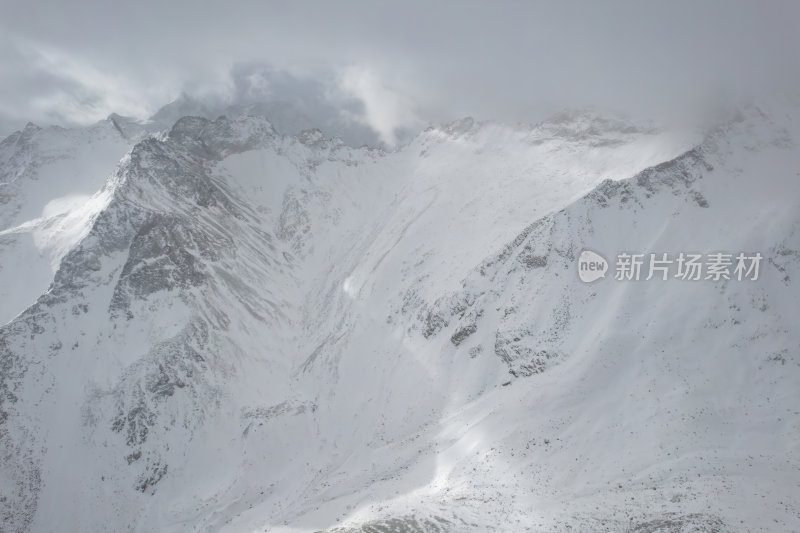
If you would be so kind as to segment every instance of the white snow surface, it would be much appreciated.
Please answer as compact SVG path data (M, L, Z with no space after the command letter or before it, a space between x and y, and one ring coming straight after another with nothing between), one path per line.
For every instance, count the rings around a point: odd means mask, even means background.
M800 340L796 328L800 299L800 108L751 106L734 112L707 131L671 131L591 111L569 112L530 128L464 120L427 130L397 152L351 147L311 130L296 136L279 136L264 118L181 119L167 134L141 138L134 146L106 121L84 131L26 129L0 144L0 282L0 518L6 531L254 532L481 531L800 531ZM758 281L616 281L612 276L588 285L577 279L577 255L587 247L611 260L620 252L759 252L764 256Z

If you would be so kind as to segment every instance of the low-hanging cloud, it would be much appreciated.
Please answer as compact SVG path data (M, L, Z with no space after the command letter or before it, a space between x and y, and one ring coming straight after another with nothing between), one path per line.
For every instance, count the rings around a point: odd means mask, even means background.
M0 136L30 120L46 123L73 124L92 122L113 112L146 117L183 92L208 101L249 102L277 95L313 120L346 120L390 144L402 131L467 115L513 122L535 120L564 107L594 105L651 114L690 111L721 99L755 98L785 93L795 96L800 80L794 57L799 47L800 2L776 0L764 3L738 1L646 3L633 1L569 3L443 1L434 3L415 1L391 4L360 0L331 3L202 2L141 0L120 6L95 0L25 2L6 0L0 26Z

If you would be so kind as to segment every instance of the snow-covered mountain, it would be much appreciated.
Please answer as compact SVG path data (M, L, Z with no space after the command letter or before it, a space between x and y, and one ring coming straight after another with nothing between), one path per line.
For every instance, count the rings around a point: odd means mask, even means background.
M106 195L97 193L122 156L131 146L109 119L84 129L73 130L54 127L44 129L30 123L22 130L11 135L0 143L0 252L0 322L6 323L36 300L47 288L64 255L85 236L89 229L92 217L105 206Z
M349 145L314 130L283 136L263 117L180 118L167 132L151 134L116 116L85 130L40 129L31 125L0 143L0 274L3 284L0 342L0 510L6 531L788 531L800 529L800 344L794 325L800 299L800 108L767 111L753 106L731 114L704 133L680 132L589 111L566 113L524 129L468 119L426 130L397 152ZM620 253L762 253L758 280L614 280L614 257ZM595 249L612 263L607 278L586 285L577 278L578 254Z

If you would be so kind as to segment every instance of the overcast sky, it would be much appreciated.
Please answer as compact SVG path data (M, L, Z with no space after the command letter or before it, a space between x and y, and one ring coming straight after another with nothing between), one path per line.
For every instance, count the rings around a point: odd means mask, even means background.
M359 100L358 118L386 136L396 127L410 128L469 115L512 122L537 120L559 108L590 105L656 113L672 109L686 111L722 98L743 98L795 91L800 87L800 2L792 0L693 2L518 2L424 1L247 2L139 0L122 2L85 0L0 0L0 137L30 121L42 124L84 124L104 118L111 112L145 118L184 91L200 98L231 99L241 88L237 85L249 66L267 67L323 87L333 101ZM248 78L254 86L268 82L256 75Z

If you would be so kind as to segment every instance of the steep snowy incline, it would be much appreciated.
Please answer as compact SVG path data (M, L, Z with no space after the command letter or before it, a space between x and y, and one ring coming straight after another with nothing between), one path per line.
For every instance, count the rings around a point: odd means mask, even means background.
M671 137L651 129L596 127L602 118L581 113L558 122L581 134L554 136L548 124L524 131L469 120L427 132L408 148L394 154L344 151L333 157L327 155L330 143L313 132L275 155L268 150L237 155L222 162L218 172L242 187L242 195L262 203L268 220L278 223L277 235L289 242L300 261L297 271L307 293L296 356L295 387L306 390L316 409L290 417L266 413L256 426L243 422L248 474L230 491L237 497L209 495L213 511L205 525L215 531L234 515L254 505L252 528L267 514L279 523L317 506L332 493L350 494L378 477L393 478L417 454L399 444L438 420L445 397L427 374L426 361L414 361L407 373L397 373L399 358L412 356L392 323L393 305L410 285L420 292L458 286L457 279L470 271L463 258L481 258L503 238L512 238L517 217L557 210L607 176L626 177L681 150ZM359 456L364 446L391 442L397 456L389 451L365 473L346 464ZM300 185L272 191L274 180L258 186L259 179L276 170L301 180ZM311 423L315 439L294 437L299 428ZM309 158L305 151L309 143L325 155ZM286 190L278 217L275 194ZM428 407L410 417L409 407L422 404ZM340 363L345 353L357 354L358 360ZM287 159L311 162L299 165L288 165ZM460 225L469 231L448 233ZM381 287L371 287L376 279L383 280Z
M138 142L85 210L72 210L50 234L63 252L52 285L31 307L0 329L0 509L10 531L214 531L523 530L754 529L766 518L788 530L798 527L798 510L790 497L798 484L797 342L791 321L796 312L798 264L798 112L764 114L751 108L700 139L589 112L568 113L528 129L465 120L426 131L399 152L350 147L310 130L293 137L279 136L264 118L180 119L167 134ZM584 286L576 275L576 254L586 246L612 259L618 252L762 252L764 259L758 281L617 281L609 278Z
M110 119L84 129L42 128L29 123L23 130L14 133L0 143L0 266L0 324L5 324L35 301L48 287L62 257L86 234L94 217L104 206L108 197L96 194L123 155L130 149L131 145L114 126Z
M251 504L272 505L269 516L296 516L323 485L347 486L350 473L339 478L340 454L373 427L343 426L340 409L356 406L364 396L335 394L353 378L341 379L333 353L350 342L350 335L390 309L380 308L375 316L359 308L370 290L363 282L386 265L397 271L397 258L420 246L433 246L419 255L430 265L465 248L468 259L479 257L492 247L496 234L484 235L471 246L425 242L449 217L467 224L481 211L510 226L530 202L541 214L556 209L608 174L636 169L629 152L637 148L657 161L665 139L650 131L604 132L622 138L599 148L581 139L544 139L540 130L519 131L467 121L425 133L409 149L389 155L379 150L352 149L312 131L293 138L279 137L264 120L252 118L208 120L185 117L164 137L140 141L92 201L95 205L81 221L77 244L63 256L49 292L0 332L3 372L2 416L4 517L13 529L49 530L57 526L96 531L110 523L131 524L144 531L220 526ZM458 278L459 257L419 270L401 283L422 279L425 271L441 280ZM500 168L498 183L483 179L481 169ZM418 421L393 427L392 438L404 436ZM577 170L563 181L558 174L567 159ZM390 366L373 362L375 386ZM64 225L52 233L67 242ZM435 404L423 421L436 421ZM550 196L534 202L546 185ZM479 203L462 211L472 196ZM434 187L436 195L418 193ZM320 453L320 442L332 447Z
M340 463L309 488L315 496L282 528L265 505L245 514L227 530L244 531L261 526L273 531L464 530L711 531L796 530L800 525L796 495L800 489L800 356L795 325L800 271L800 165L798 109L769 114L752 107L711 133L700 146L621 182L608 181L564 209L537 219L496 254L482 261L457 289L433 298L419 297L431 290L424 275L409 286L399 282L390 262L404 263L405 257L386 257L354 299L346 337L320 347L313 360L318 376L338 374L338 382L320 408L330 419L359 430L346 447L338 444ZM759 280L619 281L612 278L617 253L680 253L759 252L763 255ZM584 247L602 252L612 263L609 278L587 286L577 278L577 255ZM416 263L405 268L451 268L440 256L426 267ZM310 457L324 454L329 441Z
M51 215L56 214L70 205L69 198L77 196L87 197L99 190L122 156L130 148L130 144L114 126L110 119L82 129L67 129L56 127L42 128L30 123L22 130L14 133L0 143L0 197L4 207L0 215L0 229L7 229L41 216L45 212Z
M4 448L2 486L3 519L9 531L66 529L94 531L136 523L154 500L150 497L156 484L171 468L180 471L191 441L199 448L213 445L202 435L225 435L204 424L209 411L223 424L231 401L246 401L248 393L263 398L291 399L292 393L279 379L267 384L250 379L255 366L257 377L282 372L282 324L291 321L293 294L291 258L260 226L256 213L207 173L211 163L230 153L268 144L276 137L266 121L209 121L183 118L165 140L149 139L137 144L105 186L110 199L84 239L63 258L50 290L15 320L0 330L0 358L3 370L0 386L0 439Z
M365 175L356 169L351 172L322 162L314 170L315 181L306 190L292 191L280 223L281 234L303 255L304 232L311 232L316 240L312 247L315 255L307 264L340 267L345 260L341 243L370 237L364 227L374 232L385 226L381 242L370 243L377 257L356 257L363 265L352 272L351 284L359 285L362 268L373 268L376 260L396 244L402 232L409 232L406 242L416 243L413 249L391 251L420 258L433 254L447 259L452 268L430 272L442 276L428 280L427 287L454 288L470 268L532 219L558 209L581 196L604 179L623 179L646 167L673 157L700 139L604 118L596 113L586 112L556 117L556 121L524 129L466 119L440 128L430 128L402 151L387 155L377 172ZM322 223L316 228L297 220L342 220L338 224ZM328 243L323 252L319 243Z

